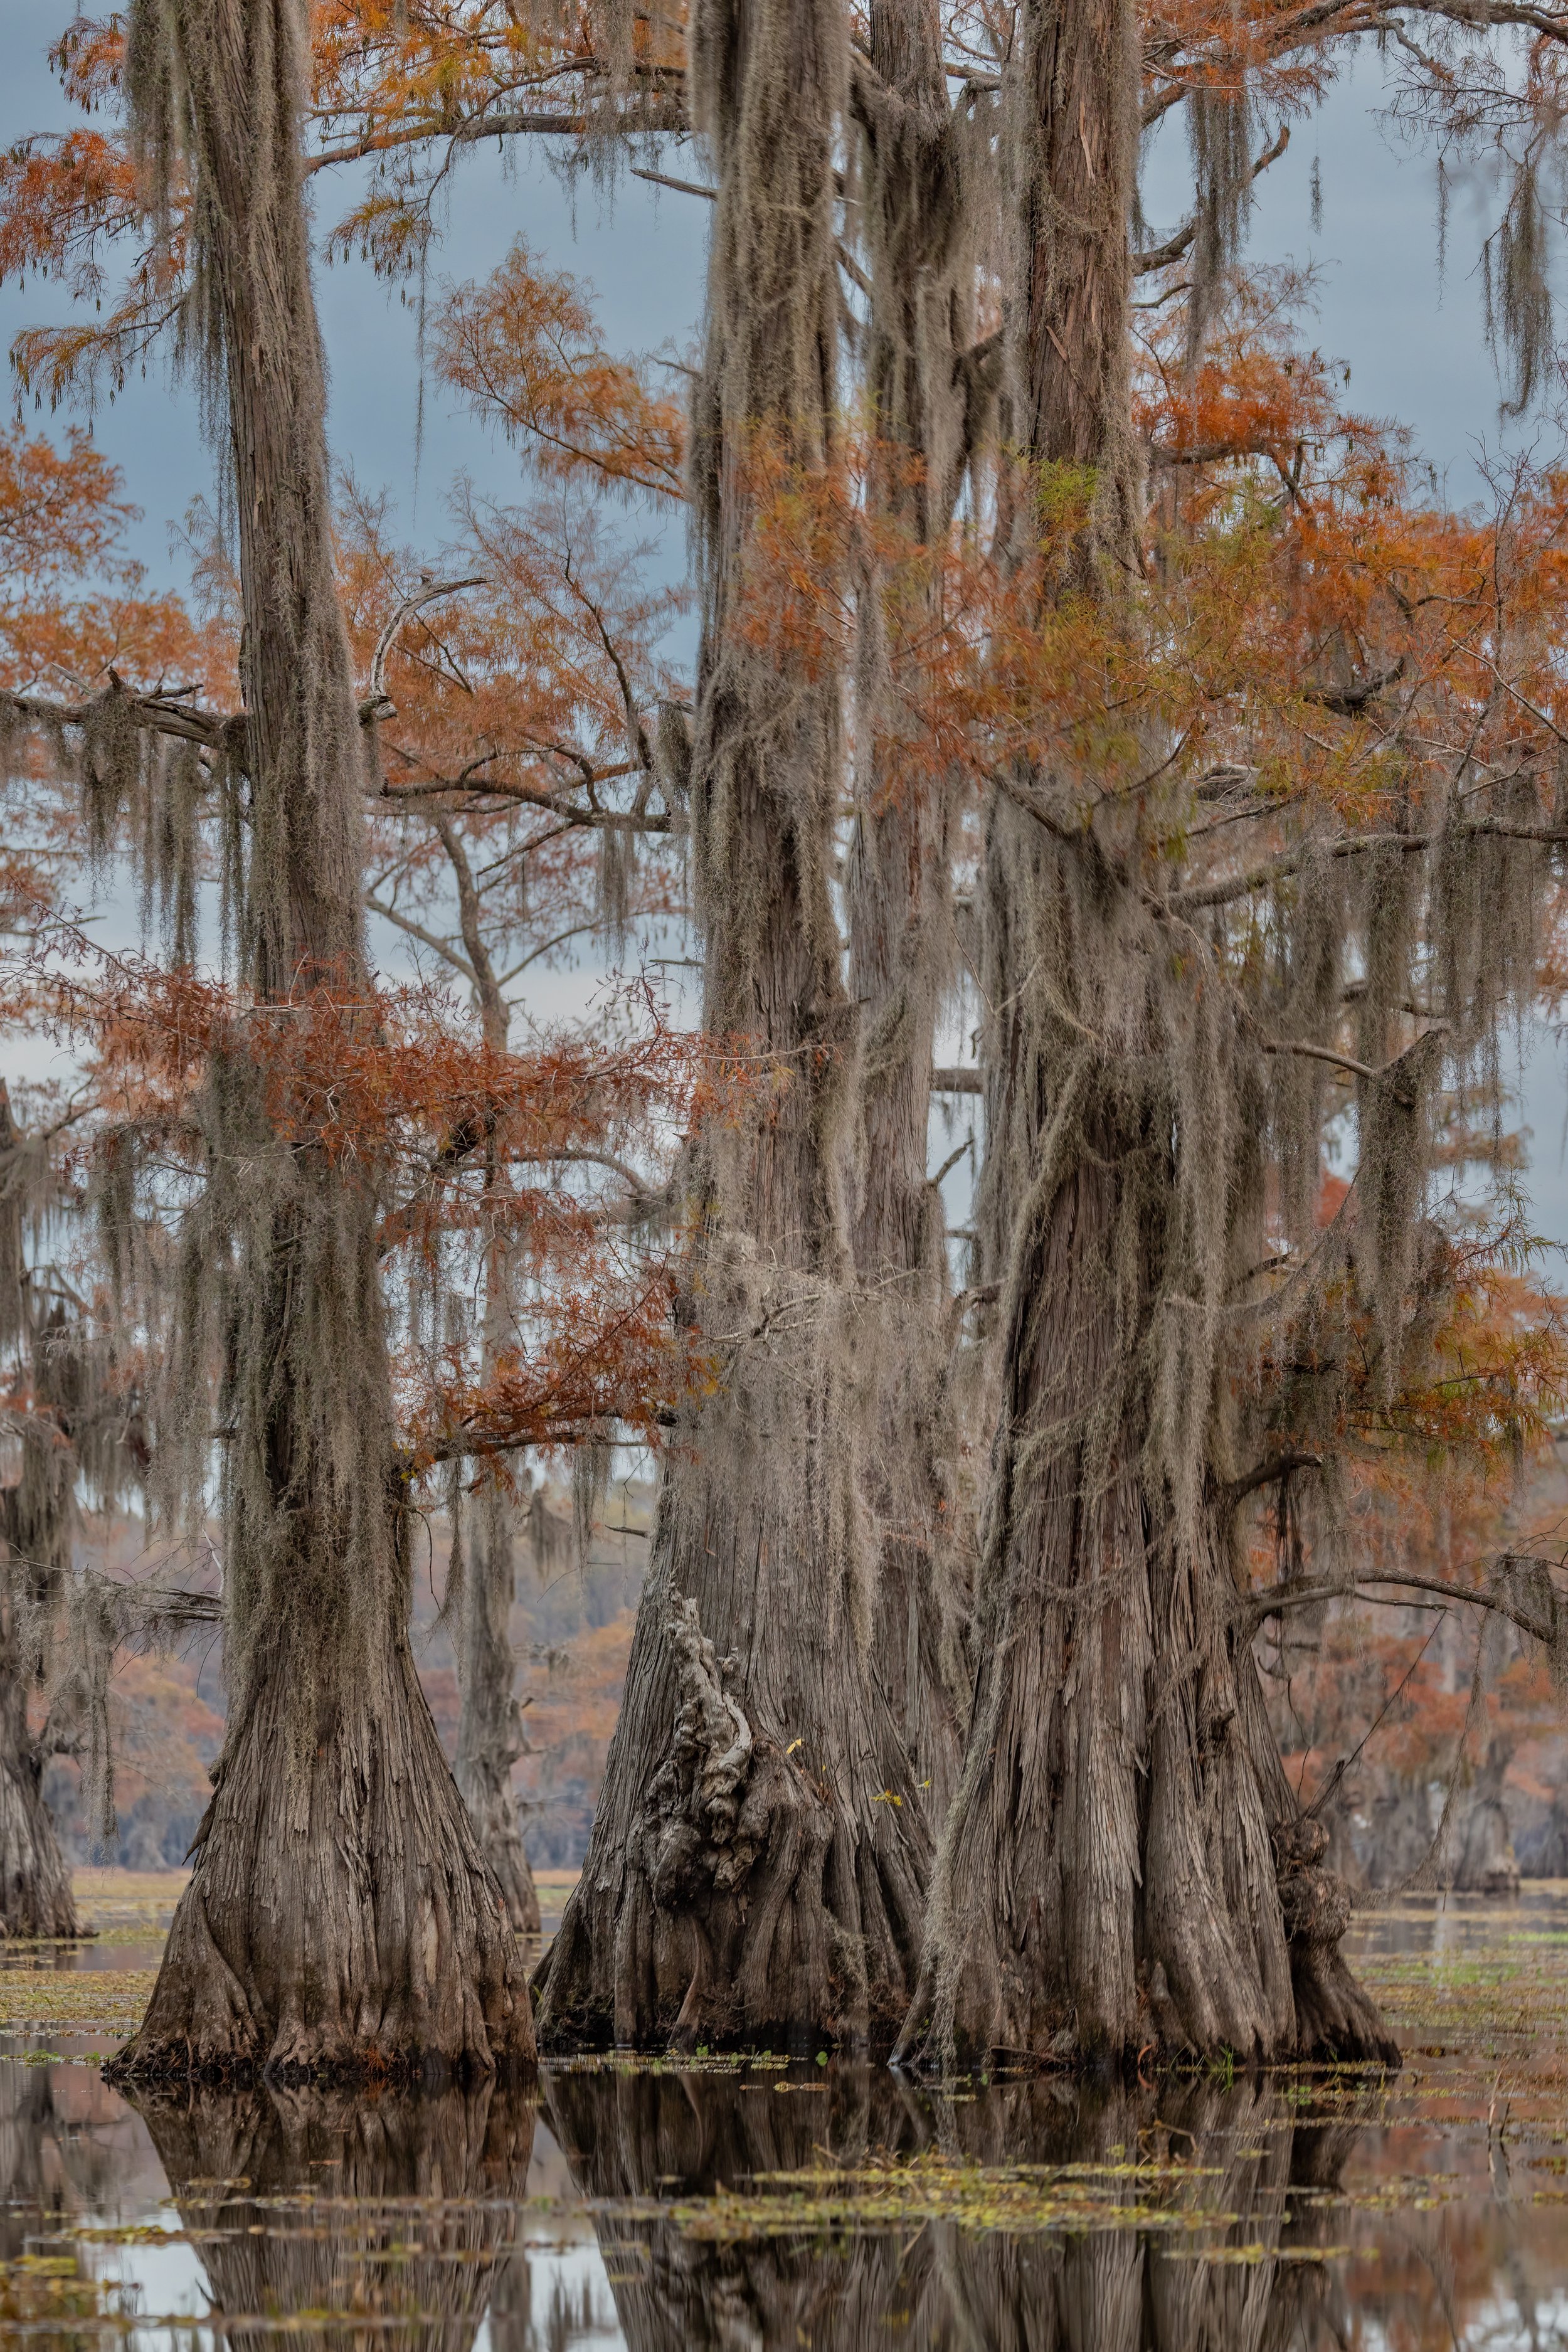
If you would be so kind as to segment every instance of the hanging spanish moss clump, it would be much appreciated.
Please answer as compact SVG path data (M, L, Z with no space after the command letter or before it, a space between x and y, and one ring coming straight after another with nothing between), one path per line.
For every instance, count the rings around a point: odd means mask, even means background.
M43 1767L51 1754L71 1755L81 1770L84 1810L102 1843L113 1834L112 1765L108 1720L108 1671L126 1628L103 1584L76 1560L82 1491L113 1505L128 1485L130 1407L107 1349L83 1329L51 1259L50 1245L66 1221L65 1190L45 1138L17 1129L5 1087L0 1085L0 1935L67 1937L78 1931L68 1869L41 1792Z
M300 142L308 63L306 11L295 0L141 0L129 19L127 86L146 206L160 220L176 174L192 191L185 338L232 475L242 599L244 720L232 749L247 784L242 887L230 887L244 1003L231 1034L214 1045L199 1110L206 1181L182 1226L165 1464L195 1510L205 1487L216 1385L229 1715L214 1787L147 2019L118 2064L131 2077L479 2073L532 2058L531 2029L513 1935L437 1739L409 1651L408 1517L395 1442L386 1327L376 1247L380 1170L313 1140L311 1098L278 1073L319 1018L353 1021L363 997L362 751L346 637L333 578L323 369L310 279Z
M630 824L611 824L600 827L596 867L596 911L609 953L614 957L624 955L628 935L631 897L637 876L637 834Z
M590 1431L571 1449L571 1483L574 1541L580 1572L587 1570L595 1530L603 1521L614 1457L614 1447L607 1435Z
M1482 249L1483 296L1488 336L1500 350L1512 379L1502 404L1502 414L1512 418L1526 414L1533 404L1554 350L1554 309L1550 280L1551 252L1548 223L1540 194L1537 160L1532 153L1514 166L1503 218Z
M89 856L99 864L107 859L119 844L121 814L138 810L142 800L143 735L136 722L132 698L121 686L113 681L89 706L80 733L79 759Z
M1237 88L1225 88L1210 83L1192 89L1185 102L1196 195L1195 226L1190 257L1191 289L1187 310L1189 362L1196 361L1222 292L1225 275L1240 252L1251 207L1253 175L1254 113L1244 69Z
M89 705L74 742L66 737L52 746L57 773L78 780L89 864L101 877L114 860L129 851L144 937L157 930L171 961L182 967L192 962L195 950L197 890L201 868L200 816L214 786L200 745L194 740L170 739L141 724L135 698L111 672L110 684ZM220 774L225 764L220 757L210 763Z
M675 14L626 0L512 0L512 22L535 33L543 54L554 51L573 76L579 110L576 146L567 153L568 172L587 171L604 186L612 184L632 142L652 141L685 126L679 89L679 23Z

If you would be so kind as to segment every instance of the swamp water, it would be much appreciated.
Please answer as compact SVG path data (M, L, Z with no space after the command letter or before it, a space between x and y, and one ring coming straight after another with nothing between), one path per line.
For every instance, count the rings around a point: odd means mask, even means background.
M1287 2352L1287 2347L1568 2347L1568 1885L1532 1885L1516 1901L1411 1899L1357 1917L1353 1944L1408 2053L1397 2077L1318 2072L1229 2082L1215 2074L1110 2095L1037 2077L932 2091L834 2061L552 2065L535 2091L372 2100L266 2094L130 2105L102 2085L98 2066L141 2015L159 1955L167 1896L89 1908L100 1939L73 1948L0 1947L0 2343L39 2346L416 2347L418 2352L679 2352L910 2346L979 2352Z

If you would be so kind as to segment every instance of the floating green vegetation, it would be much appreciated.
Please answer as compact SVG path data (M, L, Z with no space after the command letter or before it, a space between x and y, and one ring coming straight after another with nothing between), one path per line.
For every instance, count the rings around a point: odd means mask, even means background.
M549 2070L552 2074L606 2074L620 2075L714 2074L732 2077L752 2073L765 2079L753 2087L775 2087L782 2090L813 2091L824 2087L818 2082L785 2082L781 2079L792 2065L805 2063L765 2051L712 2051L704 2044L690 2053L638 2053L620 2050L587 2053L551 2059ZM820 2068L827 2063L826 2053L819 2053L814 2063Z
M1257 2241L1242 2245L1174 2247L1168 2250L1169 2258L1224 2266L1255 2266L1264 2263L1301 2264L1328 2263L1351 2255L1355 2250L1347 2244L1329 2247L1272 2245Z
M1367 1956L1357 1962L1358 1971L1397 2033L1426 2042L1524 2037L1536 2042L1568 2039L1568 1975L1562 1945L1555 1938L1519 1937L1482 1953L1465 1952Z
M868 2235L939 2221L975 2232L1032 2233L1121 2229L1198 2231L1228 2227L1238 2216L1209 2201L1225 2175L1222 2168L1163 2160L1077 2164L1059 2167L981 2165L929 2150L906 2161L873 2163L849 2169L826 2167L758 2176L748 2192L722 2189L708 2197L641 2209L642 2218L672 2221L689 2236L725 2242L790 2236Z
M121 2037L130 2035L141 2022L156 1979L155 1969L127 1970L41 1968L0 1970L0 2032L12 2032L44 2027L57 2032Z
M94 2341L105 2329L119 2330L132 2325L120 2310L118 2287L87 2274L76 2255L28 2254L15 2262L0 2262L0 2327L45 2336L52 2347L71 2347Z

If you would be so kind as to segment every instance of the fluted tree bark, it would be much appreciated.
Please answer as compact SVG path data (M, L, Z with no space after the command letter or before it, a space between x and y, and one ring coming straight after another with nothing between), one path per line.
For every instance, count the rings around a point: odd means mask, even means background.
M0 1424L16 1442L16 1475L0 1487L0 1936L39 1938L73 1937L79 1927L68 1866L41 1790L46 1750L30 1723L30 1703L46 1692L65 1582L70 1572L79 1466L72 1443L68 1359L58 1344L66 1337L62 1318L48 1311L33 1281L26 1251L30 1173L26 1138L16 1123L7 1087L0 1081L0 1344L13 1351L18 1408L14 1417L0 1404Z
M672 1432L648 1577L589 1855L539 1981L541 2041L865 2042L892 2032L908 1997L928 1853L921 1798L873 1657L875 1558L864 1522L861 1454L868 1408L844 1185L853 1026L831 890L843 769L838 675L800 647L793 620L759 585L763 504L781 480L809 497L837 461L838 354L834 168L846 69L844 15L835 0L700 0L692 22L692 86L717 173L704 367L694 396L692 489L704 625L689 781L699 911L706 940L705 1027L744 1055L759 1083L739 1121L712 1118L697 1139L690 1175L696 1241L680 1312L715 1377Z
M975 242L963 188L962 122L946 98L940 15L934 0L876 0L869 16L870 74L852 68L851 108L861 136L862 239L869 292L863 362L871 445L868 478L870 545L890 550L889 574L872 560L862 586L858 709L858 804L847 863L846 897L849 989L858 1016L850 1234L877 1366L877 1395L867 1450L867 1488L879 1541L875 1652L917 1780L939 1820L955 1782L971 1679L966 1644L971 1532L962 1461L963 1421L951 1384L959 1331L948 1274L942 1194L929 1178L929 1131L937 1029L954 973L951 872L956 816L952 780L921 758L895 672L900 644L940 629L941 593L921 556L946 537L979 421L963 370L973 330Z
M275 1057L279 1032L302 1039L313 1019L373 1021L362 929L363 748L332 563L323 363L311 282L300 153L310 35L302 0L138 0L129 22L128 84L139 154L153 211L177 173L190 185L191 323L232 475L239 546L245 729L234 760L249 782L240 977L254 1009L213 1058L202 1111L208 1153L205 1196L185 1222L178 1350L186 1376L189 1485L205 1470L210 1361L220 1363L228 1727L148 2016L117 2067L131 2077L468 2074L532 2060L527 1990L503 1905L439 1746L408 1644L409 1571L377 1251L375 1170L326 1150Z
M542 1927L538 1897L521 1826L510 1771L525 1748L510 1628L516 1570L507 1486L496 1463L479 1467L475 1508L457 1595L447 1593L460 1696L456 1776L486 1861L501 1890L512 1928L521 1937L537 1939ZM472 977L485 1045L495 1055L506 1053L510 1017L505 992L486 940L471 864L459 830L443 814L435 820L454 878L464 950ZM492 1153L486 1170L481 1384L489 1382L505 1349L510 1306L509 1234L503 1198L507 1177Z
M984 873L987 1157L979 1210L991 1262L1000 1267L1003 1393L982 1542L977 1614L979 1678L959 1790L938 1849L920 1989L899 2055L939 2068L995 2053L1103 2064L1146 2048L1274 2059L1304 2048L1376 2057L1392 2045L1337 1954L1349 1910L1282 1773L1250 1654L1254 1619L1236 1602L1225 1498L1207 1442L1233 1194L1248 1181L1247 1139L1262 1114L1223 989L1187 990L1182 951L1137 886L1142 805L1063 767L997 793L990 816ZM1012 247L1006 275L1006 331L1014 429L1030 476L1016 502L1016 554L1026 563L1050 499L1076 503L1083 520L1039 592L1116 611L1134 592L1139 486L1130 419L1129 239L1139 133L1140 40L1132 0L1023 0L1005 87L1005 171Z

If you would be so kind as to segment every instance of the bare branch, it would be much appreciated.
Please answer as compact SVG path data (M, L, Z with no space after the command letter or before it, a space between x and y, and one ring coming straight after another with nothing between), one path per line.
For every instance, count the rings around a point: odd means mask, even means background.
M489 584L484 575L474 575L453 581L429 584L405 599L393 611L378 638L371 663L368 696L359 708L362 721L395 714L395 708L385 690L385 663L405 621L426 605L459 591Z

